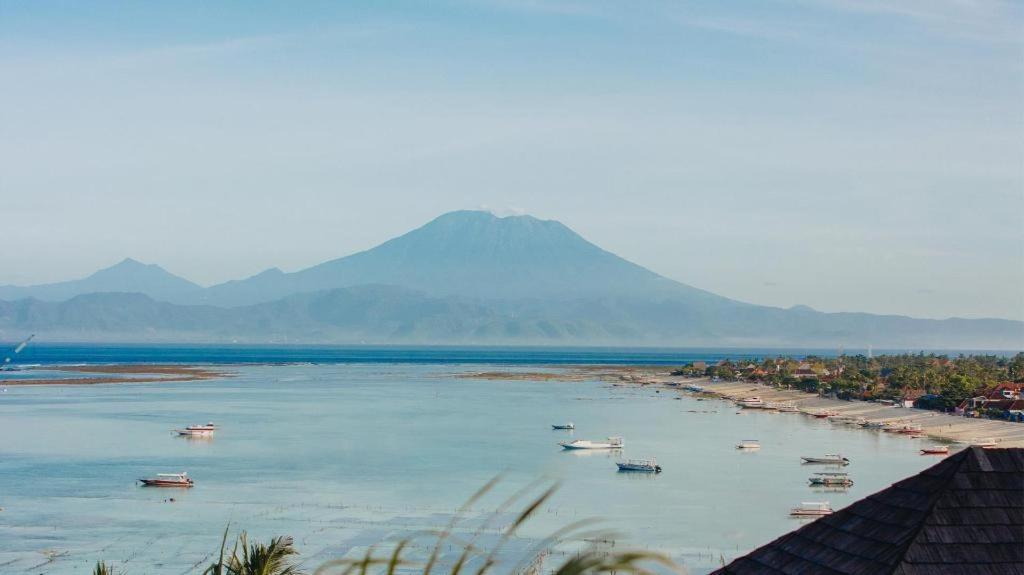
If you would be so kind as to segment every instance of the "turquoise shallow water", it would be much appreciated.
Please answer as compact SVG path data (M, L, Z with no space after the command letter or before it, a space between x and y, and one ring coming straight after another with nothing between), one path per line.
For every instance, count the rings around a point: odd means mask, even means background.
M454 373L492 369L486 365L422 364L341 364L335 365L237 366L238 377L204 382L8 388L0 400L0 573L84 573L99 558L125 565L133 573L190 573L210 558L228 521L260 537L290 533L309 565L357 552L380 540L442 525L465 499L495 475L505 473L500 488L475 508L480 514L496 508L501 497L542 477L561 481L561 489L509 551L518 552L536 536L573 521L594 516L619 533L617 544L664 550L698 574L800 525L786 510L802 501L829 500L838 508L938 461L916 455L919 441L844 427L794 414L748 413L739 416L731 404L596 382L493 381L454 378ZM616 433L626 438L625 457L656 456L666 471L657 477L617 473L613 454L563 452L554 444L570 435L550 430L550 423L574 420L577 438L601 438ZM846 493L819 493L807 487L806 478L819 469L800 465L798 456L840 451L853 460L847 470L857 483ZM197 483L190 491L138 487L134 480L153 473L186 469ZM223 427L211 441L192 441L171 436L172 427L211 420ZM758 438L764 447L757 453L738 452L733 445L743 438Z

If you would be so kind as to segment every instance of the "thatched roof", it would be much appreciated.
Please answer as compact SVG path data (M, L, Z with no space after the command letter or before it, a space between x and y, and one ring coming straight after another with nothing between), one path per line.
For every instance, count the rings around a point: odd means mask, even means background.
M890 574L907 575L930 574L985 575L1024 574L1024 449L984 449L972 447L948 457L931 468L785 535L715 571L720 574Z

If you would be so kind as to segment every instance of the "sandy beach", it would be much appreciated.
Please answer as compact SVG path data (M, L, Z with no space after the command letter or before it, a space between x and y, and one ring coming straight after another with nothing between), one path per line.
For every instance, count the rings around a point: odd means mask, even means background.
M548 380L577 381L589 379L599 379L615 385L651 385L679 393L694 393L683 389L682 384L697 384L704 388L709 395L733 401L757 395L767 402L792 403L800 410L799 416L809 417L811 413L829 410L843 416L899 426L920 426L923 434L938 441L969 443L980 440L996 440L999 447L1024 447L1024 424L995 420L970 418L915 408L898 408L873 402L849 401L826 398L796 390L784 390L749 382L713 382L707 378L685 378L670 376L664 366L572 366L559 373L491 372L462 373L458 377L488 379L515 379L534 378ZM879 431L864 430L867 433Z
M898 426L920 426L923 434L937 440L964 443L969 443L980 440L996 440L999 447L1024 447L1024 424L988 419L978 419L913 408L898 408L873 402L851 401L826 398L796 390L785 390L748 382L711 382L708 378L692 379L679 378L666 375L664 369L638 368L623 368L618 381L632 384L657 385L683 393L691 393L680 388L679 384L696 384L702 386L708 393L721 398L735 401L746 397L757 396L768 402L793 403L805 415L826 410L835 411L839 415Z

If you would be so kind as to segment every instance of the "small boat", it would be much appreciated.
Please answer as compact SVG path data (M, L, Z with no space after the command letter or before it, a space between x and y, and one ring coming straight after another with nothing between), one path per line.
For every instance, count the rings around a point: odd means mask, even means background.
M823 410L825 411L812 412L810 413L813 417L821 419L837 416L839 415L839 412L831 410Z
M949 449L948 446L933 446L929 447L920 449L922 455L927 454L944 455L949 453Z
M790 516L824 516L832 514L833 510L830 506L829 502L802 502L800 506L790 510Z
M799 411L795 404L791 403L781 403L777 405L777 411L785 413L794 413Z
M827 454L822 457L810 457L802 456L801 458L805 463L814 464L848 465L850 462L848 458L844 457L840 454Z
M689 384L685 386L685 389L692 392L696 392L698 393L703 392L706 390L702 386L694 384Z
M594 441L582 439L578 439L571 442L560 442L557 444L565 449L570 450L618 449L624 448L624 442L622 437L609 437L606 442Z
M894 429L889 429L886 431L901 434L909 435L918 434L923 433L923 428L919 425L905 425L901 427Z
M650 459L630 459L616 463L619 471L638 472L645 472L660 473L662 470L661 466L657 464L656 459L652 458Z
M575 425L571 422L564 424L553 424L552 427L555 430L575 430Z
M766 407L766 403L761 398L757 396L747 398L743 399L738 402L739 405L744 408L761 409Z
M882 422L875 422L867 421L859 425L865 429L884 429L888 427L886 423Z
M853 485L853 482L846 473L816 473L815 476L810 477L809 481L811 485L819 486L834 487L840 486L843 487L848 487Z
M211 436L216 429L215 423L210 422L204 425L202 424L197 424L188 426L183 429L174 429L175 432L182 436Z
M969 441L970 445L985 448L987 449L996 447L998 443L998 440L991 438L975 438Z
M738 449L760 449L761 445L757 440L749 439L745 439L735 446Z
M185 471L180 473L166 473L158 474L152 478L143 478L139 480L144 486L163 487L183 487L188 488L193 487L194 483L192 479L188 477Z

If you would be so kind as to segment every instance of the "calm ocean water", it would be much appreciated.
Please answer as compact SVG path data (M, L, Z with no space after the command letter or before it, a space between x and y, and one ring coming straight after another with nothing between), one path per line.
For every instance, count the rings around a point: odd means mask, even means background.
M466 497L501 472L501 487L470 514L471 522L497 507L502 497L538 479L560 480L562 488L508 552L518 553L536 537L578 519L598 518L618 533L615 543L667 551L694 573L704 572L800 525L786 511L802 501L828 500L838 508L938 461L917 455L919 441L835 425L795 414L738 413L730 404L602 383L463 379L452 374L496 368L534 371L559 368L550 364L587 362L593 349L559 355L543 350L477 350L442 361L445 351L391 350L387 361L372 363L358 351L304 350L259 351L283 362L316 361L319 365L236 365L237 377L203 382L7 388L0 400L0 573L85 573L98 558L122 564L132 573L193 573L210 559L228 522L260 538L283 533L294 536L307 566L361 551L376 542L442 526ZM562 452L555 443L567 437L600 438L614 434L626 437L626 457L656 456L665 470L659 477L617 473L614 454ZM140 348L94 348L72 360L53 348L39 347L30 361L151 361L198 361L191 347L166 348L157 356ZM847 469L857 483L847 493L820 493L807 487L807 477L820 469L800 465L799 455L842 452L854 461ZM152 473L187 470L197 485L188 491L141 488L134 481ZM664 351L605 351L604 363L679 362ZM192 441L172 436L171 428L210 420L223 426L212 441ZM207 361L256 362L250 351L230 356L220 349L205 356ZM764 447L757 453L737 452L736 441L759 438ZM575 436L550 430L550 423L575 421ZM545 367L509 367L508 363L549 364ZM408 356L428 355L415 364Z

